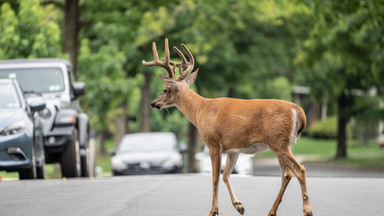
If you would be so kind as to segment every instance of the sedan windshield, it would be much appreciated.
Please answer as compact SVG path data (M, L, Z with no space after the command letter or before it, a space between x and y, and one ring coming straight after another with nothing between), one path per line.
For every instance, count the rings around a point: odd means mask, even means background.
M9 109L20 108L21 106L20 101L15 88L13 84L7 83L0 83L0 90L1 88L0 95L0 109Z
M63 91L64 87L63 74L61 68L21 68L17 69L0 69L0 78L6 78L17 79L24 92L36 92L40 93L47 92L56 92Z
M171 136L135 136L129 137L131 136L127 136L125 137L124 137L121 143L119 148L118 153L135 152L146 152L167 151L171 151L176 149L176 140Z

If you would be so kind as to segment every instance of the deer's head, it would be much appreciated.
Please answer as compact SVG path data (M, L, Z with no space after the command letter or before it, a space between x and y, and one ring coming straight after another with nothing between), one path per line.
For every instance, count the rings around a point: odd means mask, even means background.
M193 56L186 46L182 44L183 49L188 54L189 61L187 61L184 55L178 48L174 46L173 48L180 57L182 62L178 63L170 61L170 56L169 51L168 40L166 37L165 42L165 58L160 61L159 59L157 50L155 42L153 42L152 47L154 57L154 61L148 62L142 61L142 64L149 67L154 66L158 66L162 67L166 69L168 73L168 77L161 75L160 76L163 81L165 85L162 92L151 104L152 108L161 109L173 106L177 103L178 99L182 96L182 92L192 84L195 80L197 76L198 68L195 72L191 73L194 67L194 60ZM175 80L176 68L178 68L178 76Z

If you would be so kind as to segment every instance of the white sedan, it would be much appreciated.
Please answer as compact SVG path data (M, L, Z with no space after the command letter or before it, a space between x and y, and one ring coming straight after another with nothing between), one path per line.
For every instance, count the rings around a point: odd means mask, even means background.
M252 160L253 154L251 155L244 154L240 154L232 174L247 175L252 175L253 173L253 162ZM199 172L202 173L212 173L212 167L208 149L205 145L203 152L200 152L195 155L195 159L199 162ZM221 165L221 171L222 173L226 164L227 156L227 154L222 154Z

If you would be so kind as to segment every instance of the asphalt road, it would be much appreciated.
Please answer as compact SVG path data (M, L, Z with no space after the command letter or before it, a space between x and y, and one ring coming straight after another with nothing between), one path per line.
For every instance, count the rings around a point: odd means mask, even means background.
M175 215L192 216L208 215L211 202L211 175L191 174L174 175L134 176L93 179L43 180L37 181L0 182L0 215L5 216L23 215L56 216L66 215L75 216L79 215L106 216L110 215L117 216L171 216ZM377 216L384 215L382 200L384 196L384 178L331 178L309 177L307 181L309 194L314 214L318 216ZM280 187L280 177L244 177L234 176L231 178L233 188L237 196L245 207L245 215L266 216ZM299 183L293 178L284 196L278 212L280 216L291 216L302 215L302 204ZM228 193L222 180L220 184L219 198L220 216L239 215L230 202Z

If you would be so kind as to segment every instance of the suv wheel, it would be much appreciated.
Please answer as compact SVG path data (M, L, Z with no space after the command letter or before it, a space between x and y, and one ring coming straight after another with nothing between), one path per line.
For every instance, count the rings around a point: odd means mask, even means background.
M70 140L64 148L64 149L61 156L61 168L62 176L67 178L72 177L79 177L80 175L80 154L78 138L78 133L77 129L74 129L74 133L71 138Z
M45 161L44 152L43 153L42 152L43 158L40 166L37 166L36 169L37 179L45 179Z
M89 159L88 149L83 149L83 151L85 151L84 155L81 155L81 177L89 177L88 158Z
M45 155L44 146L42 146L36 150L40 151L39 154L41 158L35 160L39 160L40 163L36 163L36 175L37 179L45 179ZM40 142L43 143L42 137L39 137L42 138L38 141L37 139L38 139L36 136L35 138L36 142Z
M45 179L45 165L40 166L42 167L36 167L37 180L38 179Z
M36 179L37 174L36 172L36 168L35 153L34 144L32 147L32 155L31 160L32 164L30 168L19 170L19 178L20 180L27 179Z

